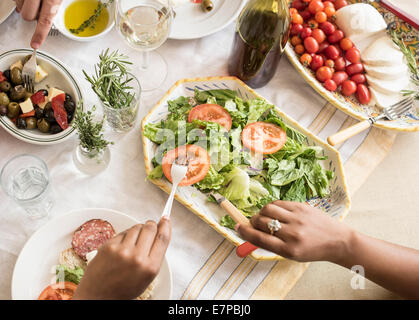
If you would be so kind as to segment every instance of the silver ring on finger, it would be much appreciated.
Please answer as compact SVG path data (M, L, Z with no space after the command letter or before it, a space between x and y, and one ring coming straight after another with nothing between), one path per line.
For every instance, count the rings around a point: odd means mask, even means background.
M270 230L270 234L272 235L276 232L282 227L280 222L278 220L274 219L272 219L268 224L268 229Z

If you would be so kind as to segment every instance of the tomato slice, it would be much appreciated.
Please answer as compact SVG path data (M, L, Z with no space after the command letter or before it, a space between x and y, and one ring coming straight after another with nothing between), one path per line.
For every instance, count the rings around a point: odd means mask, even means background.
M44 289L38 298L38 300L71 300L77 288L77 285L71 282L60 282L49 286Z
M206 175L210 167L210 159L209 155L206 150L201 147L197 145L184 145L172 150L168 151L163 158L162 165L163 172L167 179L172 182L171 173L172 163L178 158L180 163L184 162L188 164L188 169L185 178L180 182L179 186L188 186L198 182L202 180Z
M287 138L286 133L282 128L274 124L265 122L255 122L250 124L246 125L242 132L241 136L243 145L253 151L258 153L267 154L271 154L276 152L282 148L285 143Z
M222 126L228 131L231 129L232 123L232 119L229 113L226 109L219 105L215 104L202 104L197 106L196 106L190 110L188 120L190 123L194 120L198 120L218 123Z

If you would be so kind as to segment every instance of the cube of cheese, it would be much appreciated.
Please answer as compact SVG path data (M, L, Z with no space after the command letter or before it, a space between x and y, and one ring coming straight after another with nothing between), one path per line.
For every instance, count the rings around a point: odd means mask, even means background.
M10 70L14 70L12 69L17 68L21 70L23 69L23 65L21 60L19 60L17 61L10 66Z
M22 111L22 113L27 113L32 111L33 110L34 110L32 102L30 98L28 98L28 99L21 103L20 102L20 107Z
M56 88L55 89L54 87L49 89L48 97L48 101L52 101L53 98L59 95L64 93L65 95L65 92Z
M48 75L48 73L40 66L38 64L36 68L35 83L38 83L44 80Z

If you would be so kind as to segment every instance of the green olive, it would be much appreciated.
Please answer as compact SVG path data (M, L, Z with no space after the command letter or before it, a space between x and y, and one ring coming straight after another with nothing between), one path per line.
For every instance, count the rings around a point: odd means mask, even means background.
M22 72L21 71L19 68L16 67L11 70L11 79L12 83L16 85L20 85L23 84Z
M8 92L11 88L11 84L7 81L4 81L0 83L0 91L4 92Z
M26 124L28 130L29 128L29 130L37 128L37 119L34 117L30 117L26 119Z
M201 3L201 7L203 11L208 12L212 11L212 10L214 6L211 0L203 0Z
M40 131L44 133L48 133L50 129L50 123L45 119L39 119L37 122L37 126Z
M21 85L19 85L12 88L9 94L10 100L18 102L17 101L23 100L26 96L26 89Z
M0 95L0 105L7 106L10 102L9 98L7 94L3 92L1 92Z
M12 119L17 117L19 114L21 110L21 109L18 103L14 102L12 102L8 104L8 111L7 116Z

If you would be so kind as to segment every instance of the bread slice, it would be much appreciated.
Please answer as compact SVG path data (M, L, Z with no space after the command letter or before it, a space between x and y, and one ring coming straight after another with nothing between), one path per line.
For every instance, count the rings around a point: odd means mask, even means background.
M59 262L59 263L68 267L69 268L73 269L76 267L80 267L84 270L87 266L87 263L78 256L72 248L70 248L65 250L60 253Z

